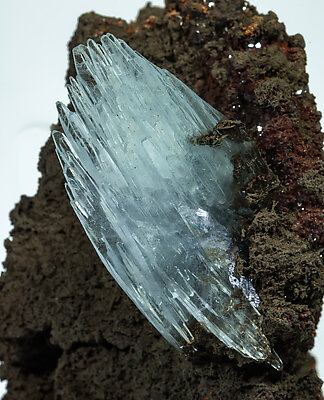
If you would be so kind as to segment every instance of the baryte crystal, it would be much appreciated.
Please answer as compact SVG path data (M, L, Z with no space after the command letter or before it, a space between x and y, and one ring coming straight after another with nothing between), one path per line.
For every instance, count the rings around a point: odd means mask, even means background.
M56 104L64 133L54 131L53 137L67 183L66 188L73 208L103 263L114 278L142 312L170 343L180 349L189 344L196 345L192 328L197 322L224 343L246 357L269 362L279 370L282 360L270 349L268 341L262 332L260 323L261 317L257 309L259 299L250 281L242 277L234 277L234 262L235 245L232 234L239 224L239 216L233 204L238 188L233 176L233 156L247 153L251 148L251 143L223 138L219 146L197 145L194 139L211 131L224 117L169 72L159 68L134 51L124 42L109 34L102 37L99 45L89 39L87 46L79 45L73 51L77 75L68 86L69 95L75 111L71 111L61 103ZM238 288L244 292L246 300L237 295Z

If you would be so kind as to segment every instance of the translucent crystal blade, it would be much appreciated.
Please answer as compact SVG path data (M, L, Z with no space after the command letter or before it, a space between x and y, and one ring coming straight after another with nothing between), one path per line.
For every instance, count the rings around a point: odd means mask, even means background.
M253 302L243 301L236 296L238 281L232 274L234 266L234 248L231 234L239 219L233 209L234 182L232 157L239 152L243 153L249 150L250 144L224 139L220 147L192 145L192 139L209 131L224 117L170 73L155 66L112 35L104 35L99 45L89 39L87 46L78 46L73 50L77 77L71 80L68 90L75 113L59 102L57 108L64 133L52 132L56 148L67 182L66 188L73 208L102 261L114 278L142 312L170 343L179 348L195 341L191 326L198 322L228 346L245 356L261 361L269 358L271 351L260 326L260 315ZM278 369L281 361L275 358L273 365Z

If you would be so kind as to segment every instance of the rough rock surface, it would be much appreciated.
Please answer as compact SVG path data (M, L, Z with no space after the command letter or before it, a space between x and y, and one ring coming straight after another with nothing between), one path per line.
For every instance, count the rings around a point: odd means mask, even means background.
M254 210L254 216L244 224L241 234L245 244L244 257L237 260L237 271L253 278L261 301L260 310L264 317L263 330L284 361L285 367L281 373L266 365L243 360L212 337L202 334L199 355L193 358L179 353L166 342L144 318L109 275L97 257L70 206L63 185L63 179L51 138L41 151L39 167L42 174L37 194L32 198L24 196L11 214L14 228L6 244L8 254L5 263L6 272L0 278L0 338L1 378L9 380L6 400L158 399L287 400L321 399L321 383L316 374L314 361L307 351L312 348L324 290L321 251L323 244L322 229L323 169L321 149L322 135L313 95L308 91L303 38L299 35L289 37L274 13L259 15L254 7L240 0L219 0L216 7L208 7L208 2L167 1L165 10L146 6L134 24L90 13L82 16L70 44L70 50L79 43L85 43L88 37L98 40L103 33L110 32L123 39L157 65L168 69L229 118L244 121L250 135L254 136L263 155L274 175L276 183L266 195L257 190L258 182L251 182L246 189L246 199ZM68 75L75 73L71 62Z

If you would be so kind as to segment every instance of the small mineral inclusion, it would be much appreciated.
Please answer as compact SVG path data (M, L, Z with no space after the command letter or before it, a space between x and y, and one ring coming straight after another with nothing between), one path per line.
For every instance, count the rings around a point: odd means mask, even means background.
M193 145L193 139L211 130L225 117L204 101L168 71L158 68L132 49L123 41L109 34L102 37L99 45L89 39L87 46L79 45L73 51L77 77L71 78L68 89L74 112L61 103L56 104L64 133L54 131L53 137L66 180L66 187L72 206L104 265L126 293L148 319L172 345L180 349L195 342L191 327L198 323L224 343L246 357L269 362L279 370L282 360L270 349L268 341L261 330L260 315L256 308L259 300L252 285L243 276L239 279L234 276L234 244L232 238L233 227L237 224L238 217L234 207L234 194L237 190L233 177L232 157L237 153L244 154L252 145L247 142L239 142L226 138L216 147ZM249 301L244 301L236 294L240 286Z

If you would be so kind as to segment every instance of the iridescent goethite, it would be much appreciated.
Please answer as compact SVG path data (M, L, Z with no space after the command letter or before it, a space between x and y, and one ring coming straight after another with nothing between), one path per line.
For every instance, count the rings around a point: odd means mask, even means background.
M220 340L246 357L269 362L277 369L282 365L279 357L270 350L269 344L261 329L259 313L256 309L258 298L250 282L243 277L239 279L233 275L234 255L233 231L239 222L239 217L233 206L237 185L234 180L232 158L239 153L243 155L251 149L251 143L223 138L220 144L214 147L195 145L194 139L213 129L224 117L169 72L158 68L132 49L124 42L108 34L103 36L99 45L89 39L87 46L78 46L73 51L77 77L67 86L75 113L59 102L57 106L60 120L64 133L53 131L56 149L67 182L66 187L72 206L104 265L141 311L169 342L179 349L196 341L190 328L197 321ZM242 302L236 294L239 286L248 300Z

